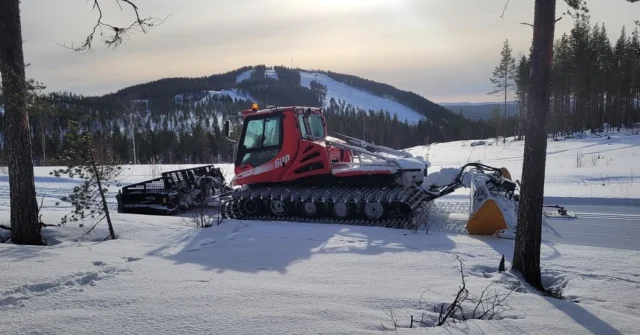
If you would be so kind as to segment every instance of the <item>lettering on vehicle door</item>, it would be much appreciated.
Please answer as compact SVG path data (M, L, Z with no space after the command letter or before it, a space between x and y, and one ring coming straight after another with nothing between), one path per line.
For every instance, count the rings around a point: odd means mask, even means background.
M275 162L275 168L278 168L284 166L290 159L290 155L288 154L285 155L276 159Z

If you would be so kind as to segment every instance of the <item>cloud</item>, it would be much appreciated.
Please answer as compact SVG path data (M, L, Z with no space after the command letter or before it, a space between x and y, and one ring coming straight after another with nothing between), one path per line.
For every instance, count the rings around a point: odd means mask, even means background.
M531 28L518 23L533 21L533 1L511 1L503 20L499 18L506 0L273 0L265 1L243 0L190 0L183 3L172 0L137 0L142 16L171 17L146 35L137 34L115 51L106 51L100 41L95 41L95 55L78 55L58 46L54 42L81 41L95 24L97 13L91 10L91 3L74 0L30 0L21 2L26 61L32 64L27 70L28 75L44 82L52 90L68 90L84 94L104 94L137 83L173 76L200 76L223 72L247 65L289 65L293 57L294 66L312 69L322 69L348 73L391 84L405 90L410 90L436 101L449 97L491 100L485 93L492 90L488 78L497 62L503 41L509 39L517 57L528 51L532 34ZM622 0L611 0L604 3L589 2L594 22L606 22L612 39L616 39L623 24L630 26L640 6L626 3ZM125 5L122 12L114 1L102 1L105 17L115 24L124 24L133 17ZM567 17L557 24L557 36L570 30L572 21ZM563 2L559 0L558 13L564 10Z

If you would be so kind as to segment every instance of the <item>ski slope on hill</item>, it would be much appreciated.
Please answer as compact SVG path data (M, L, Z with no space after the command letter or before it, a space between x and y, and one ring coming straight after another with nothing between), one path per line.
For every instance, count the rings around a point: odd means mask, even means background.
M568 300L558 300L536 294L510 272L498 273L497 268L502 254L509 269L514 241L441 232L419 233L393 229L293 222L260 222L227 220L209 229L196 228L188 214L170 217L112 213L118 240L103 241L108 234L102 222L92 233L76 241L89 227L72 224L43 230L50 247L31 247L0 243L0 274L0 322L3 332L14 334L115 334L122 333L153 334L200 333L237 334L384 334L384 328L403 334L635 334L640 323L640 302L632 298L640 287L639 252L543 242L541 259L544 285L561 291ZM640 194L633 164L640 154L640 136L625 132L548 143L546 196L638 198ZM515 178L521 178L522 142L471 146L472 140L409 148L412 153L428 157L432 164L431 172L477 160L495 166L507 166ZM479 297L487 286L490 296L510 294L502 311L493 320L470 320L433 328L408 329L412 317L432 325L437 316L433 309L454 300L461 284L458 257L461 261L470 298ZM55 167L35 167L38 198L43 197L43 221L55 224L71 207L60 200L80 181L47 175ZM125 165L119 186L155 177L161 172L190 166L184 165ZM0 171L0 225L9 223L8 176ZM464 201L468 191L463 189L445 198ZM228 179L234 173L231 165L222 166ZM114 187L108 197L111 208L115 210ZM603 187L597 177L602 175L610 177ZM476 305L466 303L465 310L471 312Z
M367 111L371 110L378 111L380 110L387 111L392 115L396 114L400 121L407 121L411 123L426 119L425 116L402 104L385 97L380 97L370 93L337 81L324 74L311 72L299 71L301 79L300 85L309 89L311 81L315 81L323 85L327 88L327 93L324 102L324 107L328 106L332 98L338 102L343 101L348 104L351 104L354 108L358 108ZM236 78L237 83L250 79L255 70L248 70L239 74ZM277 80L278 78L276 71L268 68L265 72L265 77L271 78Z
M248 80L252 77L250 76L256 71L253 69L249 70L248 70L241 73L236 77L236 83L239 83L243 81Z
M387 98L377 96L368 92L363 91L332 79L326 75L321 73L301 72L301 85L310 89L310 83L314 80L327 87L327 92L324 103L327 107L332 97L337 102L344 101L355 107L366 111L370 110L379 111L379 110L388 111L391 115L396 114L399 120L403 121L407 120L410 124L426 118L409 107Z

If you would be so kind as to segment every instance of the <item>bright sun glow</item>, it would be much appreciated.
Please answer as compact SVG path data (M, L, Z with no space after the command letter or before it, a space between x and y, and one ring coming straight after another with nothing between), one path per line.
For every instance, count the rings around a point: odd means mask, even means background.
M395 1L389 0L308 0L304 2L313 8L328 11L348 11L358 9L369 8L383 5L387 5L395 3Z

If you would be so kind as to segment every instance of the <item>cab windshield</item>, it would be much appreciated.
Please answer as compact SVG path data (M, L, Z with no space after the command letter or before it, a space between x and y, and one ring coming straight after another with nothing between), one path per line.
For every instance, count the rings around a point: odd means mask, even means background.
M245 132L240 145L238 159L235 165L242 165L249 164L254 167L262 165L275 157L280 150L282 140L281 135L281 125L282 119L280 115L276 116L271 115L260 119L253 119L248 121L246 125Z

